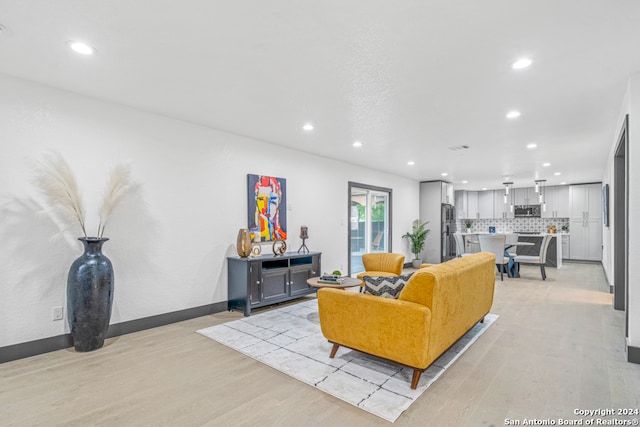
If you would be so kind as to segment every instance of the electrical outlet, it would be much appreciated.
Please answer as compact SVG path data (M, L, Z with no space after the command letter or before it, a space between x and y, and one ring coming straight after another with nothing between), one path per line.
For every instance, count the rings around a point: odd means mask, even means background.
M57 306L59 307L53 307L52 312L52 319L53 321L62 320L63 318L63 307L61 306Z

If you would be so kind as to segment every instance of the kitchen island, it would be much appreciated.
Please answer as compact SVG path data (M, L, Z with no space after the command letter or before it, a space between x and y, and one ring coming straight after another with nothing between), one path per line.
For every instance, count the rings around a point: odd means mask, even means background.
M546 266L558 268L562 268L562 244L561 237L567 234L561 233L549 233L552 238L547 249ZM519 235L518 241L533 243L533 246L517 246L516 251L517 255L527 255L538 256L543 239L547 233L531 234L526 234L514 233ZM512 234L510 233L462 233L465 243L465 252L480 252L477 235L485 234Z

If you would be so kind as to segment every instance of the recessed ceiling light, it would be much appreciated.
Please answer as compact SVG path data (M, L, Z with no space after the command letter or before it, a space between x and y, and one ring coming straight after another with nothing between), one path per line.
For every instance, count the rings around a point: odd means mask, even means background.
M556 176L560 176L561 174L561 172L555 172L554 175Z
M360 141L356 141L352 144L353 146L354 147L362 147L362 143Z
M442 175L440 176L446 177L444 176L448 176L448 173L444 172L440 174Z
M463 180L462 183L462 184L466 184L469 182L467 180Z
M485 191L488 189L485 187L483 187L482 190Z
M547 167L551 166L551 163L547 162L542 164L543 167Z
M566 182L564 181L559 184L563 185L566 185Z
M531 65L532 64L532 60L528 58L521 58L512 64L512 68L515 69L522 69L527 67Z
M511 111L506 114L506 117L512 119L512 118L516 118L520 116L522 114L518 111L514 111L516 110L512 111Z
M310 131L314 129L314 126L312 124L308 123L306 124L304 124L303 129L306 131Z
M83 42L69 42L69 45L71 49L77 53L84 55L91 55L95 53L95 49L89 45Z
M526 147L529 149L533 149L537 147L537 144L535 143L529 143Z
M407 163L410 167L411 166L415 165L415 162L414 161L410 161Z

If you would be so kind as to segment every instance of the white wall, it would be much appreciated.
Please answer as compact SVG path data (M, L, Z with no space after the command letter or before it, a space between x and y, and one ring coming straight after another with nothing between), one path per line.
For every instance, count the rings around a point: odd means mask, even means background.
M289 249L295 252L302 242L298 237L300 224L309 226L308 248L322 252L323 270L347 269L347 181L354 181L393 189L393 250L411 258L407 242L401 238L418 216L418 182L337 161L317 157L285 148L7 77L0 76L0 331L0 347L68 333L66 321L51 321L52 307L66 305L66 274L71 263L81 252L81 245L75 239L81 233L77 228L60 235L48 214L41 212L40 198L31 181L33 176L32 164L47 150L54 149L63 155L75 173L84 197L90 234L95 234L98 202L110 167L119 160L131 162L135 181L141 185L137 194L121 206L104 234L112 240L105 244L104 252L113 261L115 272L115 298L111 324L223 301L227 299L226 256L234 255L237 230L247 225L246 175L250 173L274 175L287 179Z
M615 133L612 137L612 146L607 164L607 168L603 177L603 183L610 184L610 210L609 215L610 221L614 216L613 196L614 192L613 166L616 146L625 115L629 113L629 144L627 153L629 165L629 260L631 264L629 268L629 291L627 296L629 305L629 334L628 345L633 347L640 348L640 271L633 266L633 261L640 257L640 233L636 228L640 220L640 195L635 187L640 181L640 150L635 149L640 140L636 141L633 135L640 135L640 82L640 73L630 76L628 90L623 100ZM612 286L614 282L614 276L613 261L616 255L613 244L614 224L610 222L611 226L604 229L603 236L604 247L603 262L605 273Z

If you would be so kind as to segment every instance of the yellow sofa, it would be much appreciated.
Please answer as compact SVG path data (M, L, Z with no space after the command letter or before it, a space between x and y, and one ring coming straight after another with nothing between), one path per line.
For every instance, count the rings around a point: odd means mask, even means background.
M357 275L358 279L363 280L363 276L396 276L402 274L402 271L405 258L403 254L380 252L370 253L362 255L362 259L365 271Z
M321 331L333 345L330 356L334 358L339 346L343 346L402 364L414 369L411 388L415 390L423 371L479 321L483 321L485 315L489 313L493 301L495 278L495 255L483 252L422 268L413 274L399 295L398 299L386 298L336 289L324 288L317 290Z

